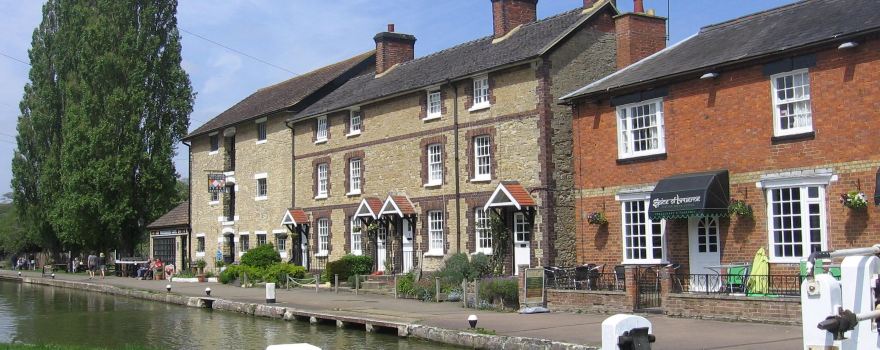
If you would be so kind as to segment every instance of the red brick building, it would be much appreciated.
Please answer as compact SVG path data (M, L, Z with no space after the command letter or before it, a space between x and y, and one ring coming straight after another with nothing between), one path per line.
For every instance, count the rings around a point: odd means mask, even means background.
M767 251L771 273L792 274L811 251L864 246L880 243L880 212L871 199L864 208L851 208L842 204L841 195L852 192L870 200L875 191L880 148L880 2L869 0L807 0L702 28L699 33L561 98L573 107L573 163L575 177L578 262L611 265L657 265L680 264L679 275L724 273L726 265L751 262L760 247ZM592 213L604 213L606 224L590 224L589 218ZM729 214L729 207L751 208L751 215Z

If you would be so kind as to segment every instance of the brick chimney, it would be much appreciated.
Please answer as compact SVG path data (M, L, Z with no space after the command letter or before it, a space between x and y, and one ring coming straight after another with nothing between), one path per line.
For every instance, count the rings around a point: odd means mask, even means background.
M583 7L586 9L588 9L592 7L597 3L601 1L602 0L583 0Z
M373 37L376 44L376 74L381 74L389 69L396 64L403 63L414 59L414 47L416 40L415 36L408 34L396 33L394 24L388 24L387 31L378 33Z
M644 13L643 0L634 0L634 12L622 14L615 17L615 28L617 44L617 69L621 69L665 48L666 42L666 18Z
M537 4L538 0L491 0L493 13L494 35L496 39L502 37L518 26L524 24L536 21L537 17Z

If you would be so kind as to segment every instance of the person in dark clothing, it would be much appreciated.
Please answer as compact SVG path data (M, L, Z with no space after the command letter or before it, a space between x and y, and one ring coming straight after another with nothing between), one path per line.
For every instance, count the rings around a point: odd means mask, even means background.
M100 270L101 275L103 280L105 278L106 266L106 259L104 253L100 253L100 254L97 260L98 270Z
M90 254L87 258L87 265L89 273L89 279L91 279L95 277L95 271L97 267L98 258L95 254Z

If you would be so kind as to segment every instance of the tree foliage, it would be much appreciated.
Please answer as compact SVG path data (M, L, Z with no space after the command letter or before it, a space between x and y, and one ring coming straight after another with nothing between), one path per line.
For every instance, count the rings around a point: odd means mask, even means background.
M145 226L172 208L178 201L177 175L172 160L175 154L175 146L186 133L194 97L188 76L181 67L181 50L176 18L176 1L109 1L75 2L49 0L43 7L43 21L34 33L30 55L32 67L21 105L18 145L13 163L13 184L15 201L26 231L41 233L43 247L50 248L54 245L102 250L116 249L130 253L139 241L146 239Z

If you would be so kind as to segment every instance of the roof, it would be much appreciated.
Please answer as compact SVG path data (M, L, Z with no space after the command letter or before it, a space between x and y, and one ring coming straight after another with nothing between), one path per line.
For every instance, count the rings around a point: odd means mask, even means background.
M383 203L380 198L372 197L367 197L362 200L356 212L356 216L366 216L374 219L378 218L379 213L381 212Z
M293 119L300 119L327 113L405 92L439 84L451 80L462 78L540 56L592 16L607 8L617 13L611 2L606 0L601 6L595 6L589 11L579 8L540 20L523 25L499 42L493 44L494 36L488 36L458 45L399 65L377 77L374 73L361 76L349 81L341 87L296 115Z
M309 220L308 214L304 211L300 209L288 209L285 213L281 223L283 225L295 225L308 224Z
M402 217L409 215L417 215L413 205L407 196L397 195L389 195L386 199L382 207L381 211L381 215L391 214L393 215L395 214Z
M487 202L484 208L485 209L492 207L507 207L512 206L520 210L524 207L532 207L536 206L536 203L527 190L517 181L502 181L497 187Z
M357 72L364 64L369 64L375 60L375 51L369 51L347 59L292 78L277 84L260 89L196 129L188 135L187 139L248 120L293 107L338 79Z
M189 225L189 201L184 201L169 211L158 219L147 225L147 229L155 229L184 226L185 227Z
M567 100L655 82L664 78L688 73L701 74L726 65L769 56L782 54L831 40L840 40L844 37L878 30L880 26L880 0L806 0L701 28L700 32L680 42L608 76L560 98Z

